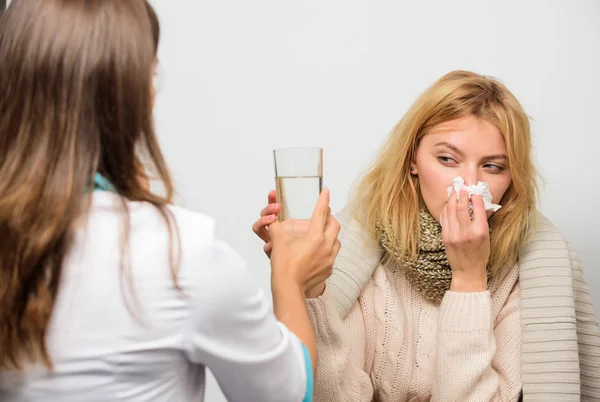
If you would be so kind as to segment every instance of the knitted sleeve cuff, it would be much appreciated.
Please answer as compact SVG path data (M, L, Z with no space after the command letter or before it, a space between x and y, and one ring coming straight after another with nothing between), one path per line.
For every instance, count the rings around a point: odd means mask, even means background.
M439 326L440 331L455 332L464 332L490 330L493 328L492 315L491 311L492 307L490 292L486 290L482 292L459 292L447 291L443 299L440 307Z

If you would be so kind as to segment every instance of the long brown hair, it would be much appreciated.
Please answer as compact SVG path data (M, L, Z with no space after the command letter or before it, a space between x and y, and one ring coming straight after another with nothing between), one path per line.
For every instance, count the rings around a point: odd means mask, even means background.
M157 207L167 222L171 235L176 228L167 207L173 197L173 185L154 131L152 115L152 70L155 64L159 39L159 20L146 0L14 0L0 20L0 369L22 369L27 362L42 362L51 368L51 360L44 340L60 285L62 262L69 250L76 222L89 210L89 191L97 171L110 181L122 198L126 237L130 233L126 200L146 201ZM142 165L141 156L145 156L149 166L164 186L165 197L153 194L139 180ZM175 281L175 264L172 257L172 273Z
M503 207L490 218L491 236L491 252L489 264L494 274L504 267L514 264L520 247L533 232L537 216L538 173L532 161L531 131L528 117L516 97L498 80L471 72L458 70L446 74L429 87L414 103L389 136L376 159L357 183L353 200L358 217L376 238L377 226L380 222L395 244L399 245L408 259L416 259L419 246L419 226L420 192L418 178L410 174L411 163L415 158L419 142L434 127L442 123L466 116L474 116L489 122L499 129L505 140L512 180L501 201Z

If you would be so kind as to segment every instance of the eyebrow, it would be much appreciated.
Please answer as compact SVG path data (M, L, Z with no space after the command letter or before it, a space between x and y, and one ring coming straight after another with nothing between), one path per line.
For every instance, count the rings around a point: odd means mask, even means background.
M454 145L448 142L444 141L441 142L437 143L433 146L436 147L445 147L453 151L457 154L462 157L464 157L464 153L458 148ZM508 159L506 155L502 154L497 154L495 155L489 155L482 158L483 161L498 160L508 161Z

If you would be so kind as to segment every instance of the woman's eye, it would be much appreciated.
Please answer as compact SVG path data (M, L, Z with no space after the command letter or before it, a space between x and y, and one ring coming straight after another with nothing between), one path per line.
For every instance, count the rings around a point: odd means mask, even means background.
M504 171L505 169L503 166L494 164L487 164L483 167L489 170L500 172L500 171Z
M456 162L453 158L445 156L439 156L438 158L442 163L447 164L456 163Z

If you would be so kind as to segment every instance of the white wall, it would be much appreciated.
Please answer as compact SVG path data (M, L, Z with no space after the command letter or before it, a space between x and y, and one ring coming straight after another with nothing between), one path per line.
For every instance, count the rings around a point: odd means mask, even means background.
M250 227L266 201L266 194L274 185L271 149L288 146L320 146L324 148L325 183L333 192L332 207L335 212L344 205L350 185L393 126L420 92L445 72L460 68L499 77L516 94L533 120L537 160L547 182L541 208L579 249L597 308L600 308L600 211L598 203L600 176L600 2L595 0L559 1L542 0L493 2L471 1L425 1L415 2L351 0L254 0L154 0L163 25L163 40L159 55L166 79L159 94L156 113L160 137L178 185L182 205L218 217L218 232L248 260L259 285L268 289L269 265ZM207 398L212 402L224 400L213 383Z

